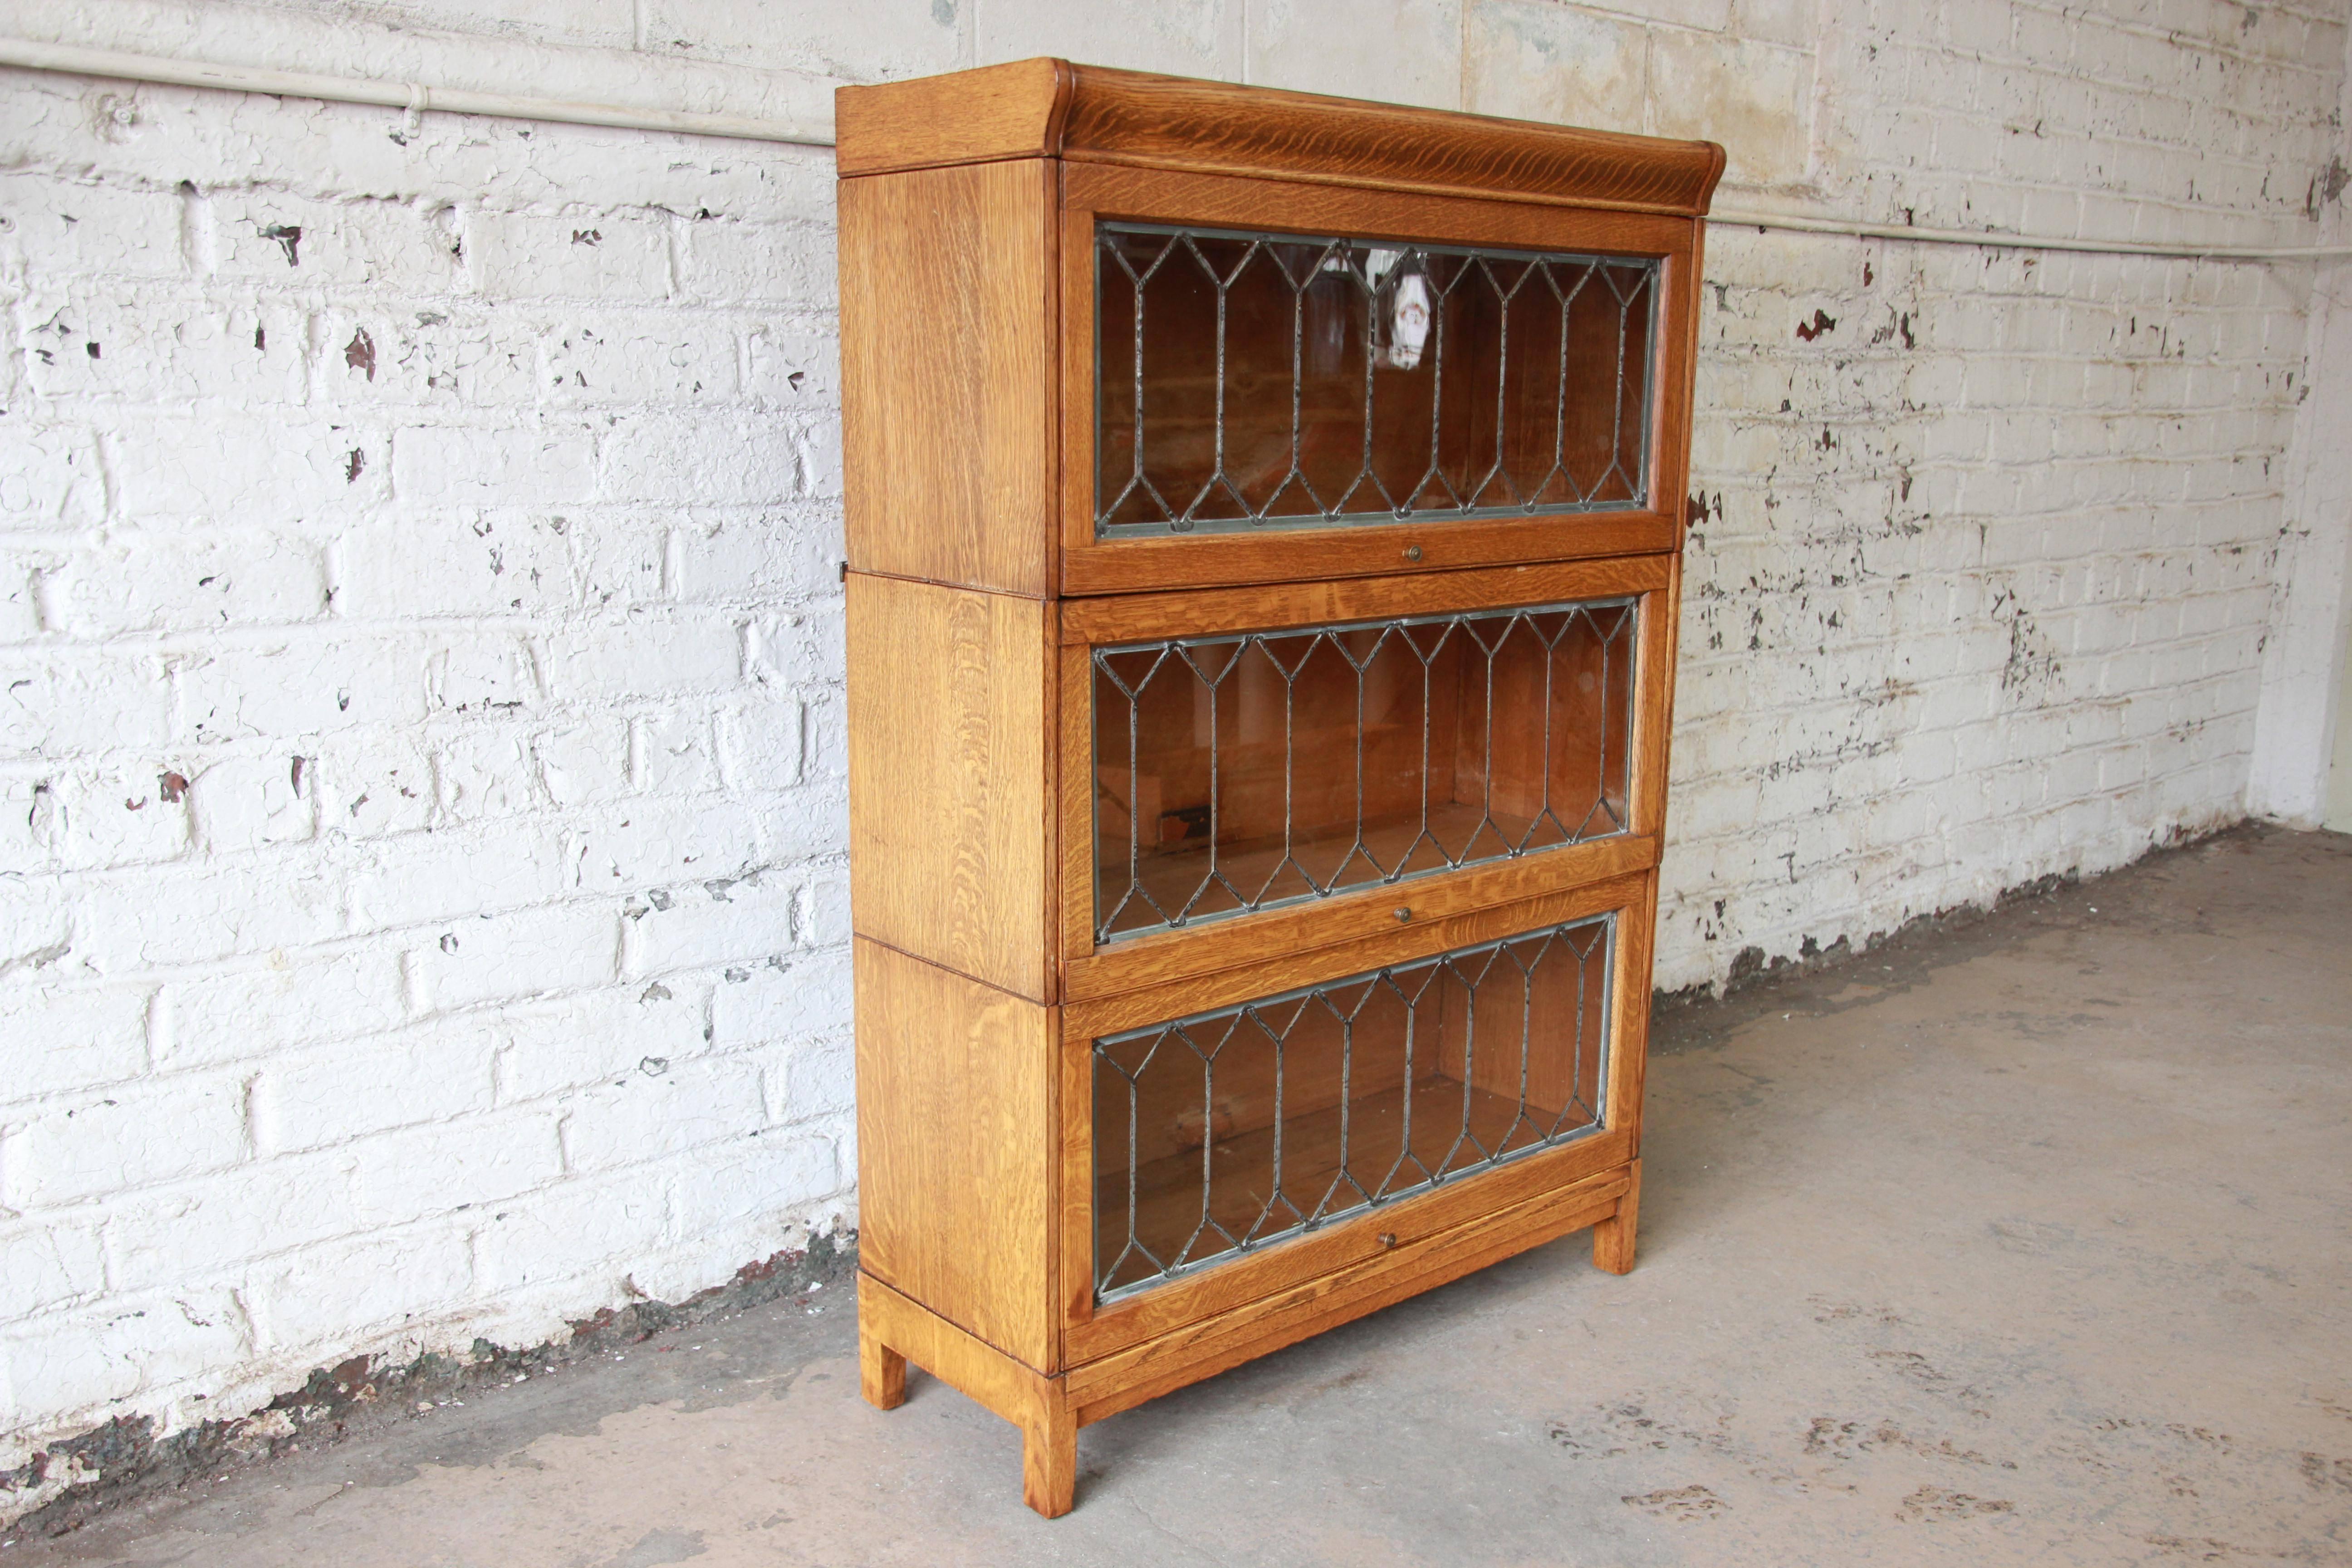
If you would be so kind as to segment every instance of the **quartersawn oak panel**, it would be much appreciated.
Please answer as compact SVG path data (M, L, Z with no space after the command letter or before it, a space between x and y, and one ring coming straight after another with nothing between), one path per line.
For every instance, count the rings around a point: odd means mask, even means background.
M840 257L846 536L852 569L1041 596L1048 592L1054 429L1053 167L1039 161L921 171L840 182Z
M1056 1163L1055 1031L1051 1010L860 938L854 942L861 1268L1033 1369L1051 1369L1058 1352L1053 1310L1055 1240L1049 1212Z
M1048 604L1037 600L852 573L846 586L852 923L857 933L1037 1002L1055 999L1050 935Z
M909 82L838 89L835 118L844 174L1028 156L1167 166L1244 175L1284 174L1396 189L1512 196L1523 200L1686 216L1700 215L1725 164L1725 152L1712 142L1683 142L1034 59Z

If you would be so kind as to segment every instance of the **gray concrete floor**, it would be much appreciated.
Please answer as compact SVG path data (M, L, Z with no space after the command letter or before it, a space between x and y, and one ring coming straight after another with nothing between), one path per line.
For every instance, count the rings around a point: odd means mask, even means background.
M1622 1279L1593 1272L1580 1236L1085 1431L1076 1511L1050 1524L1021 1508L1014 1432L928 1378L889 1415L858 1402L851 1304L838 1287L410 1419L389 1430L102 1518L70 1538L7 1552L13 1563L639 1567L659 1564L1050 1563L1612 1564L2352 1563L2352 838L2248 829L1822 971L1665 1015L1654 1064L1640 1267Z

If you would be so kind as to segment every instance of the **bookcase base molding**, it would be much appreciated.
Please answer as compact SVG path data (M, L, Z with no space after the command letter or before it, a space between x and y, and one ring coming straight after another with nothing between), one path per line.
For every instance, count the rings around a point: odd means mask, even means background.
M886 1412L903 1403L909 1364L933 1375L1017 1427L1024 1436L1024 1501L1045 1517L1059 1517L1074 1506L1077 1429L1562 1237L1591 1227L1595 1267L1621 1276L1633 1268L1641 1163L1634 1162L1405 1242L1392 1230L1375 1233L1381 1257L1144 1342L1121 1353L1056 1374L1040 1373L924 1308L863 1269L858 1279L861 1392L868 1403ZM1405 1214L1378 1213L1353 1223L1374 1227L1410 1221Z

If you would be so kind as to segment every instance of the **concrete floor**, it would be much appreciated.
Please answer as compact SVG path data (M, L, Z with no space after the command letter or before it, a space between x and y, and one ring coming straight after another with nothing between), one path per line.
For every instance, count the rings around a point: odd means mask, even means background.
M1593 1272L1580 1236L1084 1432L1076 1511L1050 1524L1021 1508L1013 1431L928 1378L887 1416L859 1403L848 1292L839 1286L413 1418L390 1430L100 1519L72 1537L0 1553L7 1563L643 1567L657 1564L1642 1564L2352 1563L2352 837L2245 829L1948 931L1918 933L1845 965L1666 1015L1654 1065L1640 1268L1622 1279Z

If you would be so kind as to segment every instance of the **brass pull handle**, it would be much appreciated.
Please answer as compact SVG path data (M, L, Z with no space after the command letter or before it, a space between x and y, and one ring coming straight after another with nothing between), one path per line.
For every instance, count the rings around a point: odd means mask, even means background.
M1393 1248L1397 1244L1398 1237L1395 1233L1381 1233L1378 1237L1379 1244L1383 1248Z
M1419 563L1423 558L1423 548L1416 544L1407 546L1403 552L1404 559L1409 562Z
M1409 921L1413 914L1410 907L1399 906L1393 911L1394 918L1401 923Z

